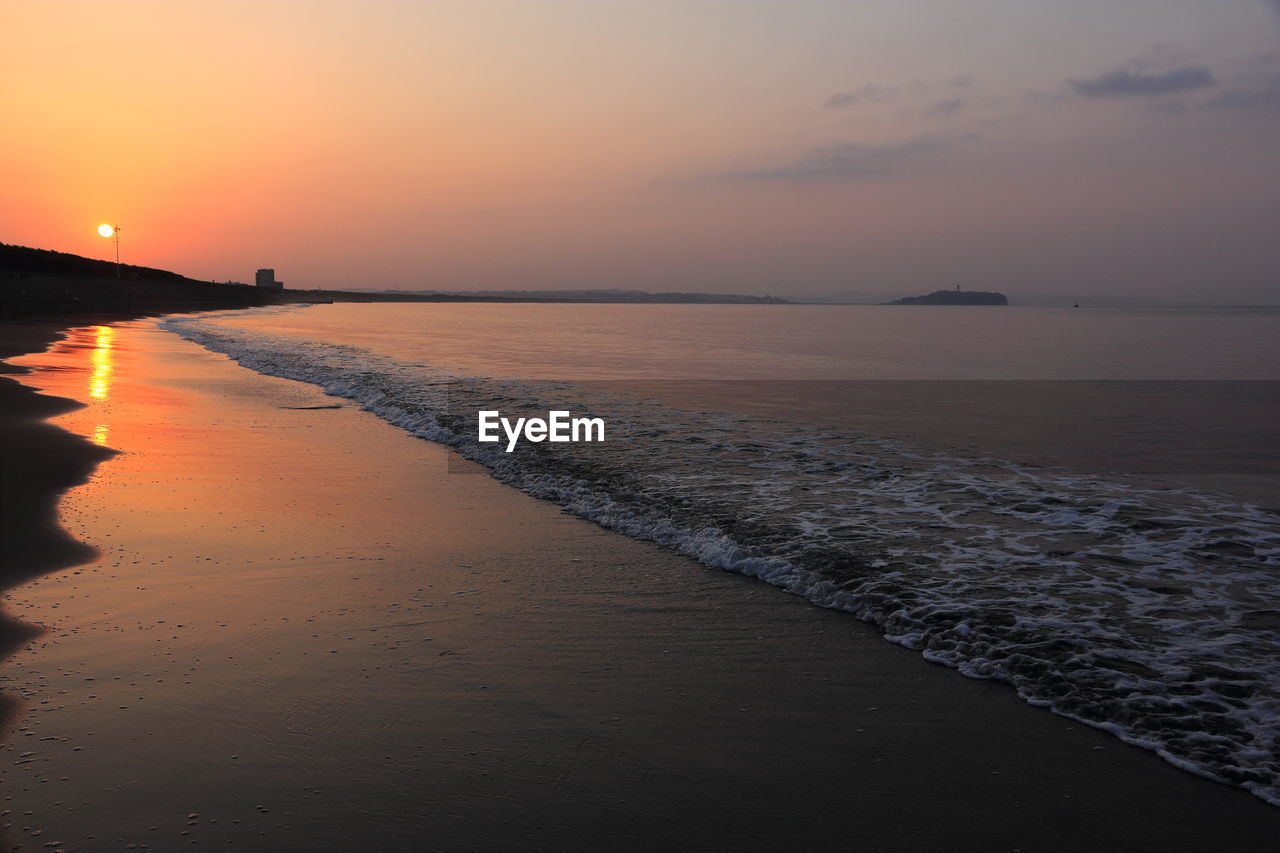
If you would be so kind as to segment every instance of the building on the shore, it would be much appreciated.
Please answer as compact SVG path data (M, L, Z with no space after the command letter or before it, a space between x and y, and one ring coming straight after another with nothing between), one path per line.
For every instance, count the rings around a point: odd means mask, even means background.
M271 268L257 269L255 282L257 287L261 287L275 289L283 289L283 282L275 280L275 271Z

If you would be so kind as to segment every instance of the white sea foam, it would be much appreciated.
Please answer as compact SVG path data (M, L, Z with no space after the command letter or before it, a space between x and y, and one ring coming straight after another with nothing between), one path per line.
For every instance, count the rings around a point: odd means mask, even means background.
M752 575L825 607L847 611L877 626L887 638L970 676L1008 681L1027 702L1100 728L1202 776L1245 788L1280 806L1280 519L1271 511L1196 491L1143 489L1121 482L987 459L940 454L885 440L734 416L685 413L649 401L607 400L569 384L457 377L421 364L408 364L351 347L217 325L215 317L166 319L161 325L261 373L313 383L332 395L348 398L414 435L449 445L511 485L616 531L674 548L708 565ZM529 409L574 408L586 392L615 412L608 445L522 446L511 454L475 440L475 411L515 404Z

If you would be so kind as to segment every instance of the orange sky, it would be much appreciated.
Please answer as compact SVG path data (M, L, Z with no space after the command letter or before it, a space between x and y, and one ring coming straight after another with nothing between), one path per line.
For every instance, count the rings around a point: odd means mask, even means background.
M5 203L0 213L0 240L107 258L112 248L93 231L101 221L121 224L123 259L207 278L248 280L257 266L273 266L290 285L442 288L635 287L800 294L910 292L935 284L1192 296L1220 273L1242 300L1266 301L1279 261L1264 224L1280 211L1280 184L1271 151L1280 119L1280 61L1275 60L1276 15L1266 2L1088 1L1067 10L1032 10L1012 0L827 2L562 0L438 2L50 2L7 6L0 86ZM1120 69L1169 90L1084 96L1071 84ZM1181 92L1175 71L1204 67L1213 81Z

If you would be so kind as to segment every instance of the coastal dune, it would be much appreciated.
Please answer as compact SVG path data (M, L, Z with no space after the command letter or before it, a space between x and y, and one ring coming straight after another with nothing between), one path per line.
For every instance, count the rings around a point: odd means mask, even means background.
M1266 849L1280 824L1280 812L1245 792L1204 781L1097 731L1028 707L1000 684L969 680L886 642L870 627L744 577L708 569L669 551L602 530L491 480L482 470L305 384L264 377L143 322L77 329L49 352L16 360L32 370L22 381L89 405L61 411L55 433L101 463L92 479L63 498L59 517L71 536L102 550L97 562L30 582L9 594L7 610L45 633L7 663L8 684L24 699L23 714L4 749L9 841L37 847L55 838L68 850L224 845L236 849L769 849L854 846L872 850ZM58 566L88 553L65 551Z

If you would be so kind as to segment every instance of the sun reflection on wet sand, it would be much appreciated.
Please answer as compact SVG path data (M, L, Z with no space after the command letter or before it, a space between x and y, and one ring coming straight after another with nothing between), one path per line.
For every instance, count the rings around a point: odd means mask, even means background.
M93 367L89 383L89 396L94 399L106 399L109 395L113 366L114 330L108 326L94 326L94 347L90 355ZM95 432L95 442L97 438L97 432L101 430L105 436L106 427L100 427Z

